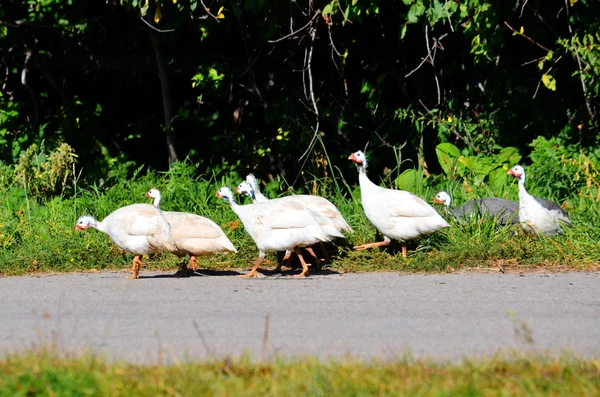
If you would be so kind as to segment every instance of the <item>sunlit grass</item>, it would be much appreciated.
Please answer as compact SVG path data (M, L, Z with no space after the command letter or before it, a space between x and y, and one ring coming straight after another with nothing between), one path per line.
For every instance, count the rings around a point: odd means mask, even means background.
M108 361L91 353L63 354L47 347L18 354L11 354L0 360L3 375L0 379L0 396L32 395L41 396L68 395L140 396L174 395L189 396L195 395L276 396L343 396L362 395L393 396L488 395L492 396L519 395L575 395L579 396L596 395L600 392L600 365L598 361L579 358L568 354L558 357L512 353L498 354L490 358L475 359L468 358L455 362L442 362L416 359L408 355L389 361L361 361L350 358L342 360L321 360L311 357L293 359L273 358L262 361L252 361L248 357L202 361L186 361L173 364L136 365L117 361Z
M94 230L75 232L74 223L81 214L91 214L100 220L114 210L128 204L149 202L143 194L153 186L159 187L163 194L162 209L196 213L210 218L220 225L239 251L235 254L219 255L200 259L200 267L217 270L250 268L249 261L257 255L256 247L228 205L213 195L221 185L236 186L242 178L236 174L198 176L194 165L179 164L167 173L139 172L128 180L117 180L103 186L92 184L78 187L75 197L37 202L24 194L23 189L13 188L3 196L0 208L0 274L15 275L40 272L87 271L127 269L133 258L116 247L107 236ZM317 194L328 197L338 208L355 231L329 247L331 256L326 266L336 271L357 272L369 271L448 272L468 268L501 271L521 271L542 268L553 270L582 269L597 269L600 264L600 227L600 211L593 195L576 195L567 200L573 225L562 235L551 238L525 235L518 226L501 227L488 219L472 219L459 223L439 208L440 212L448 219L452 227L409 243L409 257L405 259L399 255L399 244L395 243L386 248L355 252L352 246L382 238L365 217L360 201L360 188L353 182L331 174L337 169L327 168L329 175L319 178L312 176L305 181L307 188L300 192ZM479 193L467 190L456 181L440 181L422 188L421 196L430 203L437 191L444 189L452 192L455 204L459 204L474 197L492 195L483 187ZM158 253L145 258L143 269L176 269L182 261L169 253ZM265 186L265 192L272 197L284 194L285 183L277 179ZM516 190L511 184L505 188L506 197L516 199ZM269 254L268 259L276 261L275 254Z

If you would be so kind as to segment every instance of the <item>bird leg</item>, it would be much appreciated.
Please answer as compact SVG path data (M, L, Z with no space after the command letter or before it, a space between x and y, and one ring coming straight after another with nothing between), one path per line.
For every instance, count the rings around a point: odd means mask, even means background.
M295 248L294 252L298 257L302 265L303 271L298 275L292 276L296 278L304 277L306 276L309 270L308 266L304 260L304 259L299 248Z
M198 267L198 262L196 256L192 255L189 260L187 265L187 269L194 271L196 271Z
M405 242L403 242L402 245L402 256L403 258L407 258L407 246Z
M356 250L359 251L367 249L373 247L386 246L390 244L390 240L388 239L384 239L384 241L372 243L368 243L352 247Z
M329 256L327 250L326 250L324 245L323 242L320 242L319 245L323 255L323 259L320 261L325 262L327 262Z
M139 277L139 271L140 269L142 264L141 259L144 255L136 255L133 260L132 265L131 271L132 275L126 278L129 279L138 279Z
M321 259L319 259L312 248L313 247L306 247L307 252L310 254L313 259L314 257L315 265L319 265L319 264L321 261Z
M292 252L290 251L286 251L285 255L282 259L280 263L278 263L276 267L271 270L270 269L270 273L275 273L280 272L283 265L290 259Z
M238 276L238 277L243 278L248 278L255 277L257 270L259 266L264 260L264 258L265 254L261 252L261 253L257 259L253 262L253 267L250 273Z

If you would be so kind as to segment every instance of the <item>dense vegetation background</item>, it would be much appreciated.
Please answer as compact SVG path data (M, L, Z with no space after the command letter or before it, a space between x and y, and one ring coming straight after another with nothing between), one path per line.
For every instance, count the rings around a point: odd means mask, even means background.
M66 141L75 151L84 173L100 176L116 165L131 161L164 170L175 160L201 161L204 169L226 166L242 171L256 169L261 176L284 174L293 182L302 167L318 167L324 148L314 140L317 135L334 163L369 143L374 168L393 167L398 155L415 160L421 149L430 172L441 173L434 148L440 142L453 142L464 154L491 153L502 147L513 146L526 156L535 136L558 137L561 143L590 149L598 144L600 5L597 1L569 0L565 1L421 0L387 1L271 1L121 0L80 2L56 0L21 1L11 0L0 4L1 67L0 160L12 165L31 144L45 142L47 149Z
M0 190L5 198L0 211L0 245L9 253L4 262L27 263L43 255L62 263L82 258L92 243L80 240L80 257L65 254L75 239L51 249L42 243L41 229L47 230L48 243L68 232L77 216L89 211L101 217L120 206L142 200L141 194L155 184L165 190L165 208L192 211L228 222L234 219L212 196L218 183L235 183L250 170L264 180L267 193L274 197L289 188L333 197L357 232L353 238L358 243L374 235L360 212L354 167L346 160L349 153L367 146L371 178L379 183L412 191L430 200L438 189L449 190L457 202L477 196L494 195L516 199L516 187L505 171L518 161L528 166L528 186L533 193L561 202L581 228L579 238L590 239L600 217L597 213L599 174L600 3L592 0L538 1L464 0L308 1L112 0L106 1L10 0L0 2ZM423 243L430 248L449 242L443 240ZM480 237L484 250L489 236ZM599 258L595 250L585 258ZM501 251L491 256L514 255Z

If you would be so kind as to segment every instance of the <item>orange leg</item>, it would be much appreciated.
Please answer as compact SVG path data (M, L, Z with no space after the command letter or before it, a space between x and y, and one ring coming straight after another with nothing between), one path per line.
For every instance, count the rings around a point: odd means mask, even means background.
M261 252L258 258L254 261L254 265L250 273L243 275L238 276L241 278L250 278L255 276L258 268L259 266L264 260L265 253Z
M187 269L194 271L196 271L198 267L198 262L196 256L192 255L187 265Z
M304 277L306 276L309 270L308 266L304 260L304 259L299 248L295 248L294 252L295 252L299 259L302 265L303 271L298 275L292 276L296 278Z
M354 248L354 249L359 251L367 249L373 247L385 246L389 245L391 241L390 240L386 238L383 242L368 243L352 247Z
M139 272L142 264L141 259L144 255L136 255L133 260L132 265L131 271L132 275L126 278L129 279L138 279L139 277Z
M292 251L286 251L285 255L277 266L271 270L270 271L271 273L275 273L280 272L283 265L290 259Z
M313 247L306 247L307 252L309 253L314 260L315 261L315 265L317 266L319 265L321 261L317 256L312 248Z
M407 258L407 247L405 242L403 242L402 245L402 254L403 258Z

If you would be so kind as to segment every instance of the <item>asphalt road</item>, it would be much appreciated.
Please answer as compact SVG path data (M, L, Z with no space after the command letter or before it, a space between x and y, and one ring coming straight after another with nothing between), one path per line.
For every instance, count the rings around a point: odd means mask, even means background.
M499 274L402 275L397 273L315 275L304 279L273 277L248 280L225 275L196 276L187 278L173 278L170 274L142 271L140 280L125 280L126 273L75 274L0 278L0 351L14 351L42 344L53 344L62 350L73 351L85 347L113 358L139 363L242 354L246 348L255 357L277 354L288 356L310 354L322 357L351 355L356 357L392 359L410 352L413 356L440 359L456 359L466 355L489 355L500 349L540 349L558 353L565 348L588 357L600 357L600 273L532 274L523 275Z

